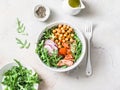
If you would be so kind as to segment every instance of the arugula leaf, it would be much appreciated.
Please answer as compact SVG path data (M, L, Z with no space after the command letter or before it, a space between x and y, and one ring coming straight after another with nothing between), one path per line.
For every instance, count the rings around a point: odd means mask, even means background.
M80 56L82 51L82 44L79 38L75 32L74 37L75 41L76 39L76 45L72 45L76 47L75 48L74 52L72 52L73 55L76 61Z
M17 18L17 32L23 35L28 35L28 33L25 33L25 27L23 23Z
M35 90L34 85L37 84L38 84L43 80L39 79L39 77L37 73L33 73L32 71L27 69L26 67L22 66L20 62L18 60L14 59L15 61L18 65L19 66L13 66L11 69L4 73L4 78L2 82L2 84L6 87L5 90Z
M58 56L57 51L54 51L52 55L51 56L47 53L49 52L44 48L44 41L46 40L40 40L38 44L37 45L36 52L44 63L48 66L53 67L59 67L57 65L58 61L62 59L63 57L62 56Z
M30 46L30 42L29 44L27 40L23 41L18 38L16 38L17 44L21 45L20 46L20 48L24 48L28 49Z

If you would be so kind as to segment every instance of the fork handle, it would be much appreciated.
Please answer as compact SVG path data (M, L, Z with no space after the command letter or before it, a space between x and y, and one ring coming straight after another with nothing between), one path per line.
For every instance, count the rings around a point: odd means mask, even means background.
M90 56L91 50L90 48L91 44L90 46L91 42L90 44L90 38L88 41L88 47L87 45L88 49L87 53L88 51L87 56L87 61L86 74L87 76L91 76L92 75L92 71L91 60L91 54Z

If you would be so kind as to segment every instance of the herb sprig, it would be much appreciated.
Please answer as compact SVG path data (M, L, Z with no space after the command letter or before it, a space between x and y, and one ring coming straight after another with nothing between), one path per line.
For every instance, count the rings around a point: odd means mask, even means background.
M28 37L28 33L25 32L25 26L17 17L17 33L19 33L21 35L27 35ZM20 46L20 48L24 48L28 49L30 46L30 42L27 41L29 40L22 40L18 38L16 38L17 45L18 43Z
M25 32L25 26L17 17L17 32L23 35L27 35L29 34Z
M21 45L20 46L20 48L26 48L26 49L30 47L30 44L27 40L23 41L18 38L16 38L17 44Z

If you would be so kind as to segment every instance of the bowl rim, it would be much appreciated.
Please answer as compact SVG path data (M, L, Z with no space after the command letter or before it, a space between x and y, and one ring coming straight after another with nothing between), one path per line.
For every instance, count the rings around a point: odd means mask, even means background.
M72 25L69 23L65 21L57 21L53 22L45 26L39 34L37 41L36 48L38 44L40 39L41 39L42 36L44 31L45 31L46 28L50 28L56 25L61 24L65 24L70 26L75 29L74 30L77 34L77 35L81 41L82 43L82 52L80 56L72 66L65 68L56 68L47 66L41 59L39 56L38 56L40 60L39 60L42 64L43 66L50 70L57 72L64 72L69 71L73 69L79 65L84 58L84 57L86 53L86 41L83 33L81 33L83 32L79 30L78 32L78 29L80 29L76 26Z

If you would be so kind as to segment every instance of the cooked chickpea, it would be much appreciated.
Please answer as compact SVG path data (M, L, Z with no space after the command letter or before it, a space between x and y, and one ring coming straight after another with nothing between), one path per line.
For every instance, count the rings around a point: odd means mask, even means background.
M56 38L55 43L58 43L58 40Z
M61 48L63 46L59 45L58 44L58 48Z
M55 30L51 31L54 33L57 31Z
M68 28L67 32L70 33L70 30Z
M69 39L70 38L70 34L66 36L68 37L67 38Z
M65 38L65 41L68 41L68 38Z
M61 26L61 30L64 30L63 26L62 28Z
M62 33L65 33L65 30L62 30Z
M69 26L67 24L67 29L69 29Z
M60 42L56 43L59 45L60 45Z
M67 25L64 24L63 27L65 30L67 27Z
M65 37L68 35L65 33L64 36Z
M69 28L69 31L72 32L74 30L71 28Z
M70 40L71 44L73 41L73 39L71 37Z
M63 44L65 41L66 40L62 40Z
M60 37L57 39L62 40L62 38Z
M56 33L55 36L59 36L59 33Z
M72 33L71 36L72 37L75 35Z
M59 37L62 37L64 35L60 34L59 33Z
M59 24L58 27L61 28L62 26L62 24Z
M63 41L65 38L63 34L62 39Z

